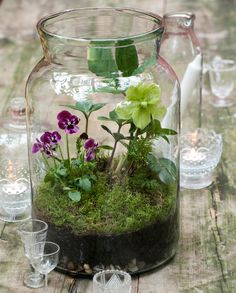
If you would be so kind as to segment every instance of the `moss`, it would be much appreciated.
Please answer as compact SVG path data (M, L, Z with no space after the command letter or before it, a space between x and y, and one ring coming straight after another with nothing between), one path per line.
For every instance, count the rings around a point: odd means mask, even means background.
M59 188L52 188L49 183L40 183L35 201L36 207L41 216L58 227L70 229L76 234L99 233L121 233L140 229L157 221L164 221L169 215L175 205L175 186L168 186L158 182L156 179L150 178L143 180L145 174L142 172L131 178L122 180L121 182L117 181L113 186L109 186L107 176L101 173L98 180L89 194L84 194L80 202L76 203L71 200L66 193Z

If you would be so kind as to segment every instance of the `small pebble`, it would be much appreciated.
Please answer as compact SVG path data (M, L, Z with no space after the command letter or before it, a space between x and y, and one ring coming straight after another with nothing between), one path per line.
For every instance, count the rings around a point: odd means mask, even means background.
M76 270L76 265L71 261L70 261L67 266L68 269L72 271Z
M84 266L83 266L86 273L91 274L92 273L92 269L90 268L89 264L84 264Z

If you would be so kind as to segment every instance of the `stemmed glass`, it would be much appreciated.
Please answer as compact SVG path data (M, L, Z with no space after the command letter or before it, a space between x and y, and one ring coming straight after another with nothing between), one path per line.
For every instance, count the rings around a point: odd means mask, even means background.
M25 256L30 260L29 249L31 245L40 241L45 241L48 227L47 223L43 221L36 219L29 219L19 226L18 231L20 235L22 243L23 243L24 247ZM27 287L34 288L39 288L43 286L44 282L44 277L36 270L24 276L24 283Z
M215 56L209 67L209 73L211 90L215 97L216 97L211 103L216 107L227 107L233 105L234 101L230 98L230 94L231 94L234 88L235 79L236 75L236 65L234 60L228 59L224 59L219 56Z
M40 273L45 275L45 287L47 290L48 280L47 276L49 272L51 272L57 265L59 260L59 256L60 248L58 244L51 242L44 241L36 243L30 247L29 252L31 263L35 270L39 271Z

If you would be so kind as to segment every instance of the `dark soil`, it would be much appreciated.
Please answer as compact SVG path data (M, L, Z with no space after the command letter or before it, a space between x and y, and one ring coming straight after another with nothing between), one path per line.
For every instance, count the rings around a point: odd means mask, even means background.
M178 205L165 221L159 221L147 227L134 232L119 234L102 234L76 235L67 229L58 229L46 219L49 225L47 240L58 243L61 249L60 260L56 270L74 276L91 277L98 271L104 269L111 269L115 268L124 270L132 274L137 274L154 268L164 263L174 256L178 240L179 229L178 214ZM35 216L44 220L39 213L35 212Z

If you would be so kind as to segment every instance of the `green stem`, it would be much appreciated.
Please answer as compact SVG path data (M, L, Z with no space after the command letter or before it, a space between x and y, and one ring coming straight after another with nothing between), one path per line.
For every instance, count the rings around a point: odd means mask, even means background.
M112 152L109 162L109 167L111 168L114 157L115 152L116 150L117 144L119 140L115 140L114 146ZM117 133L121 133L120 132L122 125L122 124L118 126L118 128Z
M85 115L86 124L85 127L85 133L88 134L88 129L89 117L90 113L89 115Z
M68 164L70 170L71 167L70 158L69 148L69 145L68 134L66 134L66 142L67 150L68 162L69 166Z
M48 168L49 170L50 168L50 166L47 160L47 158L46 158L44 153L42 153L42 156L44 161Z
M57 167L56 160L54 156L52 156L53 158L54 166Z
M63 161L64 161L64 159L61 147L62 146L58 145L60 154Z

